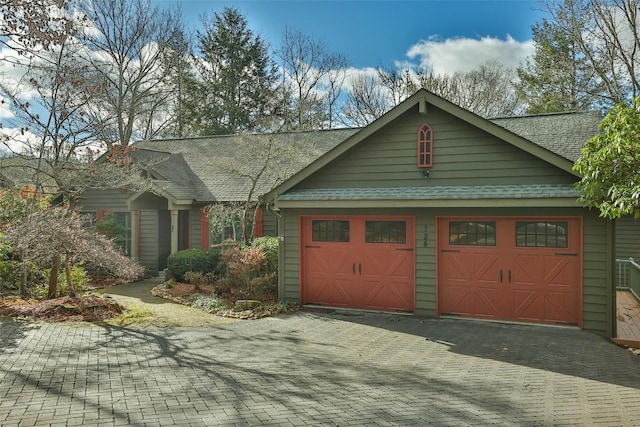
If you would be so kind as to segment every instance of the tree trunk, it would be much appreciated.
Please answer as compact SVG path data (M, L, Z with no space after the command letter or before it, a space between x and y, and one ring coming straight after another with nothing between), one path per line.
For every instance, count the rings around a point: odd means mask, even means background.
M71 255L68 251L65 256L65 275L70 297L75 298L76 294L72 278L72 272Z
M21 255L22 267L21 275L20 292L21 298L26 299L27 295L28 276L29 270L29 265L26 259L24 250Z
M61 261L60 254L53 255L51 270L49 278L48 295L48 299L56 298L57 295L58 273Z

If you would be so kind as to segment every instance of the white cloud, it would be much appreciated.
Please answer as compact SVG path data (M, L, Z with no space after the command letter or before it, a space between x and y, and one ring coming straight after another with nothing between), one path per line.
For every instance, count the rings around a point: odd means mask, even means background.
M490 60L494 60L508 67L514 68L521 64L527 57L532 55L534 51L533 41L520 42L508 35L505 40L492 37L484 37L479 39L461 38L454 38L442 40L434 37L426 40L422 40L409 48L407 55L408 59L420 61L417 65L423 68L432 70L437 74L452 74L456 72L467 72Z

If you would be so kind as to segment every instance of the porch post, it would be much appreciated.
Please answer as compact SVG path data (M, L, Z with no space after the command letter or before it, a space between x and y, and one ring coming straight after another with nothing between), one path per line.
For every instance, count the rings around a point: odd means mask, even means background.
M173 209L170 211L171 217L171 254L177 253L178 249L178 244L179 226L178 222L179 215L179 211Z

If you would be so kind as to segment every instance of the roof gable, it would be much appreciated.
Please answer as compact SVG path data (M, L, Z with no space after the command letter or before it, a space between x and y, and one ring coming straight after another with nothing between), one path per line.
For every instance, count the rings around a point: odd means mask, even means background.
M485 119L425 90L421 89L412 96L378 119L352 136L285 182L268 193L265 197L269 201L279 194L283 194L341 157L364 141L369 140L375 135L380 133L391 124L410 113L416 115L422 110L426 109L425 121L429 120L429 110L440 110L473 127L536 158L568 175L578 177L572 169L575 154L588 138L581 135L570 138L570 126L566 126L564 144L550 143L551 139L548 133L543 132L535 133L541 129L548 130L554 118L539 118L535 116L520 118L508 118L489 120ZM589 122L590 136L596 133L598 120L593 113L579 115L584 123ZM526 134L529 138L515 132ZM556 117L556 121L563 119ZM568 154L562 150L568 150Z

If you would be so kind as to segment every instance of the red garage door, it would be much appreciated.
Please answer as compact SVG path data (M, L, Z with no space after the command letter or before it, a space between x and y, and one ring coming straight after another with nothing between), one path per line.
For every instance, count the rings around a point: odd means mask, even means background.
M302 230L301 267L301 303L306 304L317 304L355 308L397 311L414 311L414 279L415 275L414 246L414 220L410 217L350 217L302 217L300 225Z
M581 218L440 218L438 222L438 281L439 313L470 317L543 323L581 324L581 285L582 279Z

